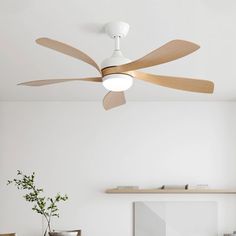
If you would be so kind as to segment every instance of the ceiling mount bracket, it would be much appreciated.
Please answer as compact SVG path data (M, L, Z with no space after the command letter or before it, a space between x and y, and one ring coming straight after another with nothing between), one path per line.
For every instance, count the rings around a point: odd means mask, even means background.
M105 32L112 38L118 38L116 37L122 38L126 37L127 33L128 35L129 29L129 24L128 24L124 22L119 21L116 21L108 23L105 25Z

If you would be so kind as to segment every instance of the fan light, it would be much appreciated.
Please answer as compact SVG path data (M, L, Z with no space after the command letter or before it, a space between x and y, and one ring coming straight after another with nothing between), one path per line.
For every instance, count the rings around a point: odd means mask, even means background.
M110 91L114 91L116 92L128 90L132 85L133 83L133 77L129 75L125 74L111 74L103 77L103 85L106 89Z

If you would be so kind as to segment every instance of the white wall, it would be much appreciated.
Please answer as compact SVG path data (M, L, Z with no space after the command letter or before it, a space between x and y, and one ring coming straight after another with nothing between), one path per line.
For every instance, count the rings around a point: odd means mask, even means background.
M41 217L32 212L28 203L21 199L22 194L13 188L5 185L7 179L11 178L15 175L17 168L28 173L36 171L38 184L44 188L48 194L59 192L68 194L70 198L68 203L61 205L61 218L54 221L54 227L58 229L82 228L84 236L132 236L132 202L138 200L151 201L166 200L176 201L188 200L217 201L219 205L219 217L220 233L236 229L236 196L212 196L150 195L108 195L104 193L104 189L118 185L139 185L143 187L155 187L164 184L207 183L214 187L225 188L236 187L236 103L200 102L165 102L129 103L125 106L108 112L103 110L100 103L89 102L0 102L0 231L16 231L22 236L41 235Z

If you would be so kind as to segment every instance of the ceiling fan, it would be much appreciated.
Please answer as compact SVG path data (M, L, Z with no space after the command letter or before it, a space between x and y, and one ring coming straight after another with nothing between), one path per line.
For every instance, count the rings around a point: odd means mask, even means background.
M106 110L122 105L126 103L124 91L129 89L133 83L133 78L145 81L162 86L175 89L194 92L205 93L213 93L214 89L214 83L210 81L176 77L150 74L139 71L137 70L143 68L150 67L172 61L185 56L195 51L200 48L197 44L183 40L174 40L167 43L161 47L151 52L138 60L132 61L125 57L123 55L120 50L120 39L125 37L129 30L129 25L124 22L111 22L106 25L105 29L107 34L115 40L115 49L111 57L104 60L101 65L101 69L93 59L83 52L73 47L61 42L47 38L40 38L35 41L40 45L52 49L85 62L91 65L99 72L100 77L60 79L54 79L30 81L21 83L18 85L35 86L40 86L64 82L79 81L102 82L104 87L109 91L105 96L103 100L103 105Z

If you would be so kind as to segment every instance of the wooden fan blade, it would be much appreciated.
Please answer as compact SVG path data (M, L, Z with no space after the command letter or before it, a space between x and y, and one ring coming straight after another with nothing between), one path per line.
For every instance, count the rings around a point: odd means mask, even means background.
M210 81L206 80L202 80L186 78L175 77L158 75L149 74L138 71L134 71L133 73L135 78L152 83L162 86L180 90L195 92L204 93L213 93L214 89L214 83Z
M80 78L64 79L55 79L43 80L39 80L31 81L20 83L17 85L32 86L41 86L53 84L65 82L78 81L85 81L98 82L102 82L102 77L94 77L90 78Z
M126 103L124 92L114 92L110 91L112 92L108 92L105 96L103 100L103 105L105 110L109 110L116 107L120 106Z
M194 43L182 40L174 40L167 43L161 47L155 50L143 57L139 59L129 63L118 66L103 69L107 73L116 73L130 71L153 66L169 62L185 56L195 51L200 48L200 46Z
M64 43L54 40L47 38L40 38L36 40L36 43L40 45L57 51L67 55L83 61L89 64L97 69L100 74L101 72L99 66L97 65L95 61L86 54L78 49L75 48Z

